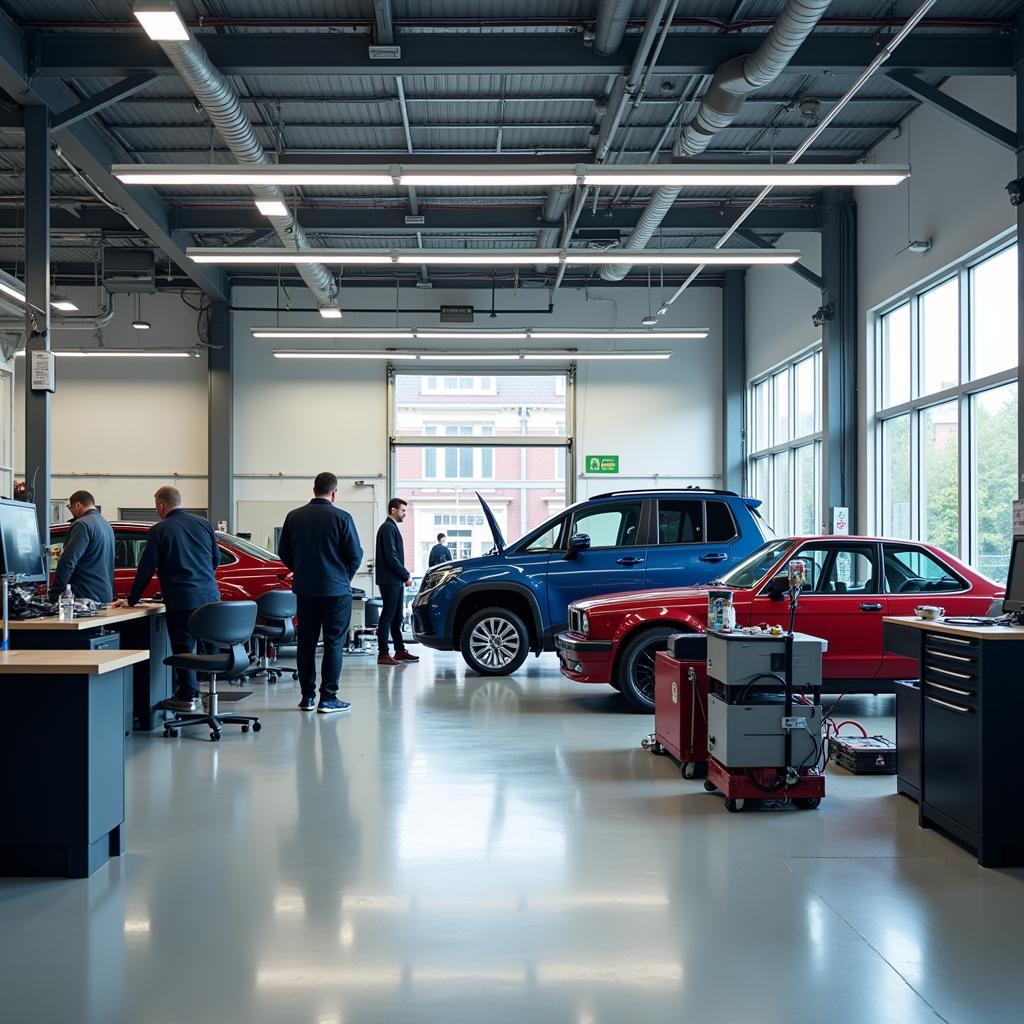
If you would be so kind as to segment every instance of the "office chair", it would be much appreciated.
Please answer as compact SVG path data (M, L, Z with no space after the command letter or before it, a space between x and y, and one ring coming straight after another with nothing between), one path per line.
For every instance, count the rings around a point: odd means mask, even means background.
M209 648L220 648L215 653L175 654L165 659L164 664L174 668L179 667L209 674L209 704L204 713L179 713L164 724L164 736L176 736L179 728L203 723L209 726L211 741L220 740L221 724L240 724L244 733L251 727L255 733L261 730L261 725L257 717L218 713L217 678L232 680L241 676L250 664L245 645L253 634L258 606L253 601L211 602L195 610L189 620L189 630L199 643Z
M266 675L268 683L276 683L285 670L270 666L269 649L272 642L276 645L291 642L296 637L293 621L297 607L297 599L291 591L277 590L264 593L256 601L258 621L253 632L255 660L238 679L239 686L244 679L259 675ZM297 670L291 670L292 679L298 679Z

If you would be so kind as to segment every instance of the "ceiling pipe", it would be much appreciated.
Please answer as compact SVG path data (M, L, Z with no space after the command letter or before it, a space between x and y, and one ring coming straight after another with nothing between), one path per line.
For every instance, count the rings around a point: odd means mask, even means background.
M789 0L785 9L761 44L753 53L723 63L713 76L711 84L692 121L682 130L672 155L677 159L697 156L707 148L713 138L735 119L746 96L774 81L786 66L828 9L831 0ZM681 190L674 187L658 187L624 246L628 249L644 249L674 204ZM630 271L629 265L602 266L601 277L607 281L621 281Z
M627 29L633 5L633 0L602 0L597 12L593 48L596 53L603 56L611 55L617 51L621 44Z
M203 47L190 33L188 39L183 41L160 40L158 44L206 112L212 124L240 164L268 165L272 162L257 137L250 121L241 108L239 98L231 84L212 63ZM337 305L339 286L331 273L323 264L308 264L299 268L301 277L314 294L319 305ZM301 226L290 213L284 216L269 215L267 220L286 248L303 251L312 249ZM288 203L284 193L279 186L258 186L251 189L255 200Z

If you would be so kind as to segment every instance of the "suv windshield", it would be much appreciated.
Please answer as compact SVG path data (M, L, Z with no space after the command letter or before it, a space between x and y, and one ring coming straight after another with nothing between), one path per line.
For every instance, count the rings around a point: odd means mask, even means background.
M735 588L751 588L765 575L792 544L791 538L769 542L759 548L721 577L718 582L725 586Z
M216 537L227 545L261 561L278 561L278 556L269 550L252 543L252 542L234 535L218 532Z

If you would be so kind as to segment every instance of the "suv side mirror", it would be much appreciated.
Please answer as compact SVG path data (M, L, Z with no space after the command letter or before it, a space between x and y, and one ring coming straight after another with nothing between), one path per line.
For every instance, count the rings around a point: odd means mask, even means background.
M571 536L565 556L566 561L576 558L579 552L589 550L591 545L591 540L589 534L579 533Z
M778 575L771 580L767 589L767 595L771 600L776 601L782 600L789 590L789 585L788 576L784 573Z

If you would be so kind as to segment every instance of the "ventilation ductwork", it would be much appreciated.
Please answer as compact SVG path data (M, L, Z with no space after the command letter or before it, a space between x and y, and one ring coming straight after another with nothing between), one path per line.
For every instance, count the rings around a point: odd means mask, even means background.
M633 5L633 0L602 0L597 13L593 49L599 55L607 56L617 51L622 42L627 28Z
M184 82L204 108L214 127L239 162L250 165L268 165L272 163L242 109L233 87L212 63L201 45L192 37L184 41L159 41L160 46ZM304 264L296 268L316 298L318 305L336 305L338 300L338 285L328 268L322 264ZM268 221L286 248L298 251L312 251L311 247L302 228L291 215L267 217ZM278 186L251 187L254 199L288 203L283 192Z
M752 54L725 62L718 68L693 120L681 132L673 151L674 160L692 157L705 151L715 135L732 123L748 95L771 83L784 69L827 10L830 0L791 0L759 47ZM672 187L660 187L654 193L624 247L628 249L645 249L682 190ZM602 266L601 278L608 281L622 280L631 268L627 265Z

